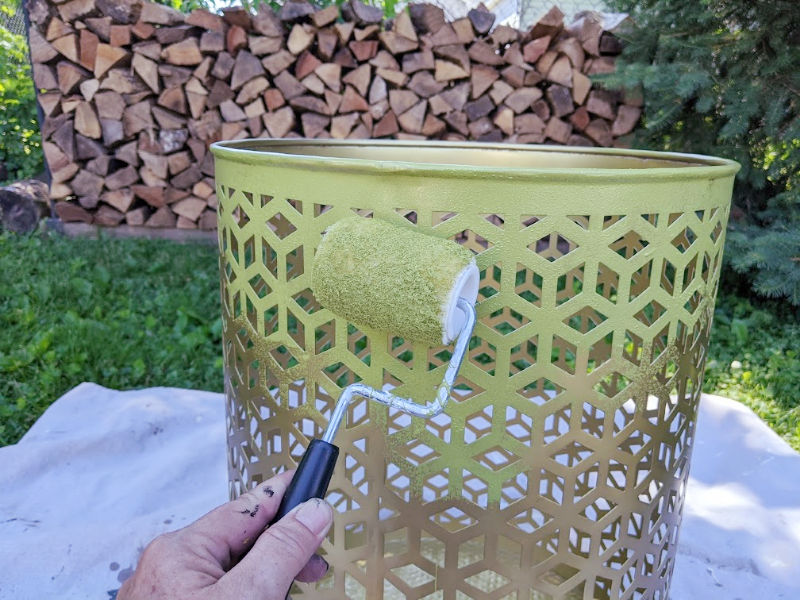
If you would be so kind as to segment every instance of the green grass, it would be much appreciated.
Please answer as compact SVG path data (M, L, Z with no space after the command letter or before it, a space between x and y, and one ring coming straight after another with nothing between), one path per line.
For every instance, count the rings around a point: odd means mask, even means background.
M738 400L749 407L798 451L800 451L800 320L797 309L785 302L759 299L752 300L729 293L720 293L717 302L703 390Z
M158 385L222 391L221 330L216 252L213 246L146 240L40 238L0 235L0 445L15 443L54 400L82 381L92 381L118 390ZM719 294L704 390L737 399L750 407L796 448L800 449L800 322L789 306L776 302L747 300L731 292Z
M125 389L154 386L173 386L222 391L221 329L216 249L208 245L182 245L166 241L21 237L0 234L0 446L16 442L53 401L80 382L91 381L113 388Z

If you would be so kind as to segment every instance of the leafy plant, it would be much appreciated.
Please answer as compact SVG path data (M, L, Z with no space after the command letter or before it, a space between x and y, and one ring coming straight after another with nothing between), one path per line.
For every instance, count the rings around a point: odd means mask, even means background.
M222 391L221 327L216 252L212 246L189 246L162 241L105 239L46 239L0 234L0 421L0 446L16 442L55 399L85 380L118 389L161 385Z
M731 267L749 277L755 292L772 297L783 297L800 306L800 101L800 4L794 0L775 0L768 2L736 0L612 0L613 8L630 13L637 25L624 36L627 44L614 74L598 77L607 87L643 89L645 97L645 120L635 143L655 149L706 153L733 158L743 166L737 178L727 254Z
M0 164L5 165L7 180L15 180L33 176L43 169L43 163L34 89L31 77L26 37L12 33L0 26ZM11 16L15 13L19 0L0 0L0 13Z
M724 293L718 297L703 388L707 392L720 394L741 401L752 409L795 448L800 450L800 360L797 341L800 336L800 322L791 306L772 300L750 300L731 293Z

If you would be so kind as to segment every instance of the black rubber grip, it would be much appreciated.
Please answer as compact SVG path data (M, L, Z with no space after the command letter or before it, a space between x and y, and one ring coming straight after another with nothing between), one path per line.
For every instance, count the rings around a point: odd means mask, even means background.
M284 496L272 523L276 522L300 504L312 498L324 498L338 457L339 447L319 439L312 439Z

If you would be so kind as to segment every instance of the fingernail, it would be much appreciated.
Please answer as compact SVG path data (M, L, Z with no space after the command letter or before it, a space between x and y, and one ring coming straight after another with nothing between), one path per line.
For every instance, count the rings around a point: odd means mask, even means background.
M315 555L316 559L324 565L324 572L322 573L327 573L330 567L330 566L326 559L319 555Z
M332 515L330 506L325 502L319 499L311 499L300 506L295 515L295 518L315 534L321 534L330 524Z

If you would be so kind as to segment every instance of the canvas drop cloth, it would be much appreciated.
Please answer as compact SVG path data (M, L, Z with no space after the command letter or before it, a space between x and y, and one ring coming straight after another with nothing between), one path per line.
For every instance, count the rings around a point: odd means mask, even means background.
M121 582L130 574L143 547L156 535L185 525L227 499L224 402L220 394L180 389L154 388L122 393L85 382L56 401L17 445L0 448L0 600L20 600L48 598L112 599ZM694 454L671 596L671 600L797 600L800 596L800 456L743 406L721 397L704 396L701 406Z

